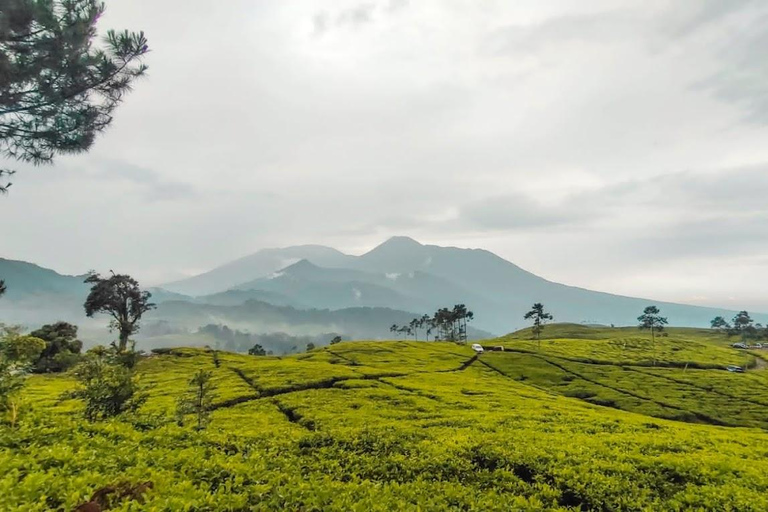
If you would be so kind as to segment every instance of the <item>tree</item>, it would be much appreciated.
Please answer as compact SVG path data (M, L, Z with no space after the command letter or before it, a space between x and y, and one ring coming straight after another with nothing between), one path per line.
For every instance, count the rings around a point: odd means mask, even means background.
M716 316L711 322L711 328L719 331L728 330L731 328L727 321L721 316Z
M668 322L666 317L660 316L660 310L655 306L647 306L644 310L642 315L638 317L639 325L639 329L643 330L647 329L651 331L652 337L653 362L655 366L656 357L655 356L655 333L664 331L664 327Z
M756 334L756 330L753 325L753 321L747 311L740 311L732 320L733 327L729 330L729 335L741 335L742 341L746 341L748 336Z
M129 337L139 330L139 321L144 313L155 308L155 304L149 302L152 293L141 290L137 281L129 276L125 275L112 273L111 277L103 278L95 272L91 272L86 279L85 283L93 284L84 306L87 317L93 317L97 312L111 315L110 330L118 330L119 336L118 352L126 352Z
M419 318L415 318L410 321L408 334L414 336L414 339L418 339L418 330L420 326L420 320Z
M89 350L84 361L75 368L74 374L81 386L70 394L71 398L83 400L85 405L84 416L90 421L109 418L128 412L135 412L147 400L147 395L141 391L136 377L132 369L121 364L117 358L118 353L113 349L107 349L103 347L95 347Z
M256 344L248 350L248 354L250 355L257 356L265 356L266 352L264 348L259 344Z
M0 280L0 297L2 297L6 291L6 289L5 282L2 280Z
M306 351L309 352L315 349L316 347L314 343L310 342L311 343L308 343L306 347Z
M430 315L425 314L418 320L419 328L425 329L425 337L426 341L429 341L429 337L432 331L433 326L432 325Z
M149 50L146 37L141 33L108 31L102 48L92 44L97 35L96 25L104 10L104 4L99 0L4 0L0 9L0 131L0 154L13 159L38 165L52 162L55 155L84 152L90 148L96 136L110 125L115 110L131 87L135 79L145 74L147 67L141 62ZM12 170L0 168L0 177L14 174ZM5 192L10 184L1 183L0 192Z
M334 345L340 343L342 340L341 336L339 336L337 335L332 338L330 342L330 345Z
M34 371L39 373L46 372L61 372L73 366L78 362L82 348L82 342L77 337L78 327L66 322L57 322L57 323L45 325L29 334L45 341L45 347L34 365Z
M553 316L549 313L545 311L542 303L535 303L530 311L524 315L525 320L533 319L533 324L532 331L538 341L539 349L540 351L540 335L547 321L553 320Z
M177 406L177 415L180 424L183 424L183 419L186 414L194 414L196 418L196 430L202 430L207 426L210 421L210 411L215 397L214 392L216 387L211 381L213 375L211 371L200 370L189 380L189 388L186 394L178 399Z

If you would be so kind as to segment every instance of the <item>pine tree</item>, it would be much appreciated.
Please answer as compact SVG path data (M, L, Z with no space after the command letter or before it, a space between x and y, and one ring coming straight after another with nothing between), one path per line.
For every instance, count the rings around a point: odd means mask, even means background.
M102 46L92 43L97 35L96 24L106 8L100 0L3 0L0 10L0 154L9 158L38 165L52 162L55 155L84 152L90 148L96 136L110 125L115 110L131 87L135 79L145 74L147 67L141 62L149 50L147 40L143 33L108 31ZM11 175L15 171L0 168L0 177ZM0 185L0 192L5 192L10 184L3 181Z

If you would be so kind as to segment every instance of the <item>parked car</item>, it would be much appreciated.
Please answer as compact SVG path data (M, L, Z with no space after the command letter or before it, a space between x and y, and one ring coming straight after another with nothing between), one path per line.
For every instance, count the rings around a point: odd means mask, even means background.
M728 365L726 369L730 372L743 373L744 371L744 369L742 367L734 365Z
M732 345L733 348L742 349L746 349L747 347L746 343L738 342L733 344Z
M759 343L756 344L751 347L757 349L761 349L763 348L763 344Z
M479 344L476 343L471 345L472 350L479 354L484 352L484 351L483 347Z

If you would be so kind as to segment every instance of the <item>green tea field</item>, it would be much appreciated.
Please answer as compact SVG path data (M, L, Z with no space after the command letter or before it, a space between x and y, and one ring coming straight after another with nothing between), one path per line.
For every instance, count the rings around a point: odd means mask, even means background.
M759 353L734 350L725 338L705 330L672 329L652 344L648 334L637 330L552 325L539 345L526 331L482 343L505 348L476 355L468 346L441 342L345 342L292 357L261 357L199 349L175 349L143 359L139 364L140 379L150 396L137 415L99 422L84 421L81 403L65 396L76 384L69 375L33 376L28 380L24 410L17 427L0 426L0 510L72 511L98 489L123 482L152 484L141 500L125 499L111 510L192 511L298 510L303 511L435 510L520 511L562 510L639 511L681 510L768 511L768 376ZM211 370L216 388L211 424L202 432L177 424L173 415L176 401L197 369ZM743 365L745 373L726 372L726 365Z

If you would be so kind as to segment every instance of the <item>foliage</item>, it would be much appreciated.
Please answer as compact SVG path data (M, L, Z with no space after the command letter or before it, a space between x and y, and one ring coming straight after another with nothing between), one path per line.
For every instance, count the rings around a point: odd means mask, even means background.
M313 350L315 350L316 347L315 344L310 342L311 343L308 343L306 347L306 351L309 352Z
M7 289L4 281L2 280L0 280L0 297L2 297L5 293Z
M184 415L193 414L196 419L196 430L202 430L207 426L210 421L210 410L213 403L215 386L212 382L213 372L200 369L196 372L189 382L189 388L186 394L179 398L177 405L177 416L182 424Z
M655 306L647 306L644 310L642 315L638 317L639 327L641 330L646 329L651 331L652 337L652 341L655 346L655 333L664 331L664 327L668 322L667 318L660 316L660 310ZM654 355L654 361L655 359L655 353Z
M19 414L21 393L24 387L31 362L37 358L45 346L45 342L33 336L22 335L18 328L11 328L0 324L0 410L8 415L11 425L15 426Z
M330 345L335 345L339 343L341 343L342 339L340 335L339 337L338 335L334 337L333 337L330 342Z
M96 36L96 25L104 10L104 5L97 0L4 0L0 20L0 153L7 157L36 164L51 163L56 154L88 151L97 135L110 125L115 110L136 79L145 73L146 67L140 62L149 49L143 33L108 31L102 48L91 43ZM1 169L0 176L12 173L9 169ZM0 191L7 190L8 185L2 184Z
M66 322L57 322L53 324L47 324L29 334L45 341L45 347L34 365L34 371L39 373L64 371L73 366L79 361L83 343L77 339L78 327Z
M756 327L753 323L752 319L747 311L741 311L732 319L732 326L727 331L729 336L737 335L741 337L743 341L751 337L756 337L758 332Z
M429 342L429 336L435 332L434 341L440 340L466 342L468 338L468 324L474 317L474 313L468 310L464 304L457 304L452 309L440 308L432 316L426 315L412 319L409 324L401 326L394 324L389 328L390 332L407 337L413 336L417 341L420 329L425 329L425 339Z
M721 316L717 316L710 322L712 329L723 331L722 330L726 331L731 329L730 324Z
M155 308L155 304L150 302L151 293L140 289L138 282L134 279L127 275L112 273L110 277L103 278L95 272L91 272L84 282L93 285L84 304L86 315L92 317L99 312L112 316L110 327L119 331L119 343L116 347L120 353L126 351L129 337L139 330L139 321L144 313Z
M194 434L195 425L120 417L97 423L81 422L74 413L83 408L78 401L56 399L74 384L66 374L31 375L27 391L32 410L16 430L0 427L0 493L8 510L71 510L104 487L152 481L153 486L140 501L123 501L114 510L331 510L475 510L479 511L658 510L768 510L768 461L765 457L766 371L733 374L720 369L684 370L685 363L730 363L748 355L731 348L721 334L706 330L669 329L670 337L656 340L660 363L679 367L650 368L651 340L637 335L637 329L599 329L549 324L540 352L532 353L536 347L530 329L483 345L504 345L507 351L476 356L468 347L451 343L422 343L413 341L344 343L281 359L220 352L218 368L209 349L177 349L140 361L136 370L153 385L141 415L171 414L179 396L189 392L189 376L205 370L221 394L211 401L209 427ZM570 359L595 356L606 360L604 364ZM748 426L723 427L705 423Z
M256 344L248 350L248 354L250 355L259 356L265 356L266 352L264 348L260 345Z
M70 393L69 397L79 399L84 402L84 416L90 421L110 418L124 413L137 411L146 400L148 396L140 389L137 377L132 369L127 367L120 361L116 360L116 355L113 351L101 349L94 351L89 351L85 360L74 369L74 375L80 384L79 388Z
M532 331L538 341L540 340L541 334L547 321L553 320L553 316L549 313L544 311L544 306L540 303L535 303L530 311L525 314L524 319L528 320L533 318L533 324Z

